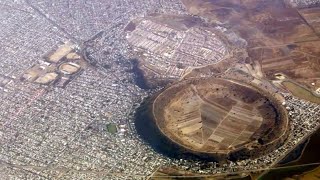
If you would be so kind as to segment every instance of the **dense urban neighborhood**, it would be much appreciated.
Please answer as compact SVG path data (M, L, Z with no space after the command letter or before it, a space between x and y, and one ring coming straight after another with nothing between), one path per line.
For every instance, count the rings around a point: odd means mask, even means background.
M235 33L228 31L229 35L221 36L229 27L220 22L209 31L209 27L194 27L181 29L149 19L156 18L158 14L168 14L174 16L186 16L201 19L204 23L210 23L207 19L189 13L184 4L178 0L110 0L106 1L96 0L13 0L0 2L0 159L0 179L150 179L161 167L172 167L195 174L209 174L215 176L236 172L243 173L266 169L275 165L320 127L320 106L286 92L279 93L283 100L282 105L291 120L288 126L290 134L283 144L274 151L261 156L238 161L206 162L186 159L172 158L158 152L141 138L135 127L135 110L148 98L164 89L163 85L150 89L141 84L141 74L146 76L152 74L152 78L172 78L179 80L196 68L214 65L220 66L203 76L217 76L223 74L241 78L244 73L236 70L235 74L229 69L223 73L220 67L232 52L242 52L246 43ZM316 1L283 0L292 7L314 7L320 3ZM139 58L140 68L138 72L133 62L133 58ZM136 22L134 29L128 31L131 22Z

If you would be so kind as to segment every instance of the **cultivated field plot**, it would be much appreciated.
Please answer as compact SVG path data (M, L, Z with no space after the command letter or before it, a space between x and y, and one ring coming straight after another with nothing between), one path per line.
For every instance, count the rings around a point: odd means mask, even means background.
M195 151L227 153L233 151L250 143L255 142L273 128L277 120L277 112L270 101L263 95L252 88L233 83L226 80L217 79L213 80L199 81L183 85L181 89L172 98L168 103L162 104L161 101L155 102L155 106L160 105L165 106L163 119L164 123L160 123L160 129L170 138L174 141L186 147Z
M286 5L283 0L267 1L249 0L245 1L233 0L217 0L213 1L201 0L196 1L192 0L182 0L185 6L191 14L203 16L230 25L231 29L239 33L242 38L246 40L248 49L249 60L253 62L258 62L261 66L262 74L270 80L274 80L274 74L281 72L298 83L314 91L320 88L320 33L320 7L306 8L291 8ZM310 4L317 1L299 1L302 3Z
M250 52L250 56L251 55L260 61L261 67L266 77L270 79L274 79L276 73L280 72L286 75L290 78L314 91L320 87L320 83L319 79L320 73L320 61L319 54L320 56L319 41L314 41L316 42L299 43L299 45L279 48L271 48L257 49Z
M319 19L320 15L320 7L316 7L314 8L302 9L298 11L301 13L301 14L314 30L319 33L320 31L320 23Z

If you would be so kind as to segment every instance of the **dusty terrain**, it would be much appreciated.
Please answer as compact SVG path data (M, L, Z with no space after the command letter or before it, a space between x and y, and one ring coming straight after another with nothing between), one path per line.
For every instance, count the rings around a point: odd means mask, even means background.
M320 86L320 57L320 44L319 7L297 9L286 6L284 2L280 0L265 1L253 0L237 1L239 0L224 1L220 0L216 1L210 1L202 0L198 1L188 0L181 0L190 13L205 17L212 21L221 23L238 34L247 41L248 45L246 49L248 53L247 63L254 63L259 64L264 77L270 80L275 80L275 74L280 72L285 74L291 79L313 91L317 90Z

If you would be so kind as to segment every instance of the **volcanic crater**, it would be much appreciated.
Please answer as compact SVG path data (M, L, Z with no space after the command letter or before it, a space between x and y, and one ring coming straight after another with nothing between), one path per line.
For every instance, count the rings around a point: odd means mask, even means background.
M284 140L288 127L288 120L284 109L279 102L266 92L250 85L224 79L214 78L199 78L199 79L185 80L177 83L164 90L155 100L153 104L153 115L158 127L165 136L175 143L185 148L194 152L217 154L228 154L237 152L245 149L249 152L258 150L265 151L269 150L276 146Z

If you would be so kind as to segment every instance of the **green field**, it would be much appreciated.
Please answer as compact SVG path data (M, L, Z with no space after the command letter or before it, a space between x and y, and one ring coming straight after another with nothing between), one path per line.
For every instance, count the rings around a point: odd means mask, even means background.
M319 104L320 104L320 97L314 95L311 91L304 87L297 84L297 83L289 81L285 81L281 83L293 94L293 95L308 101L313 102Z
M117 129L117 128L116 124L110 123L106 125L107 129L108 132L112 134L114 134L118 132Z

